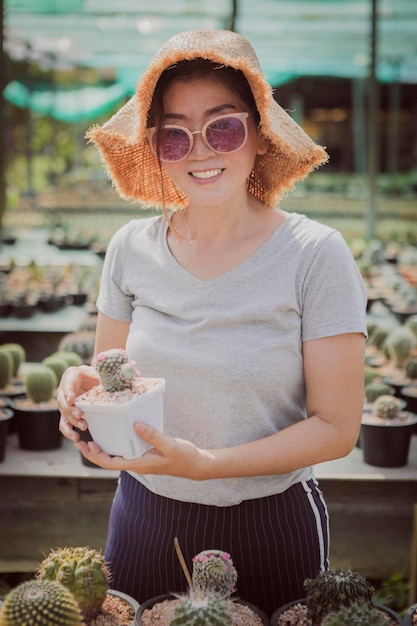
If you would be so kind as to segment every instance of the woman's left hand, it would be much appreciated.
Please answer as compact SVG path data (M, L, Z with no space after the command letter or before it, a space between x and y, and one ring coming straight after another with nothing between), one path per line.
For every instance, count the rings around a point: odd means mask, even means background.
M85 458L102 468L121 471L126 470L141 474L167 475L181 477L196 480L202 480L204 462L212 457L209 451L198 448L189 441L172 437L162 433L153 427L143 422L136 422L135 427L136 434L149 443L151 447L141 457L129 460L119 456L109 456L94 442L79 442L75 444L77 448Z

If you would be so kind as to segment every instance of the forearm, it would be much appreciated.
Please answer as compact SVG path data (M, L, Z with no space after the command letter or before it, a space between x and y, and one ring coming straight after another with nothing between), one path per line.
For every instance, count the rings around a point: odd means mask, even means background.
M341 428L314 415L309 418L268 437L241 445L233 447L202 451L199 479L204 480L222 478L282 474L322 462L345 456L351 451L356 442L360 425L360 418Z

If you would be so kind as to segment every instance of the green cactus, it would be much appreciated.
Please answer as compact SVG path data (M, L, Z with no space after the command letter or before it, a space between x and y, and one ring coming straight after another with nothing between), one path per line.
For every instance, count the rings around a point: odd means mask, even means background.
M40 564L36 577L40 580L55 580L61 583L71 592L78 604L84 619L87 623L97 616L100 611L110 585L110 575L103 556L99 551L85 547L69 547L52 551Z
M407 377L413 380L417 380L417 357L415 357L406 362L405 367L405 372Z
M395 419L399 414L401 410L401 403L399 399L394 396L390 395L382 395L377 398L374 403L373 408L373 413L378 417L384 419Z
M219 550L212 549L203 551L193 557L192 585L195 592L203 595L209 593L213 594L222 598L228 598L236 590L237 572L233 564L230 554Z
M389 333L385 341L385 346L389 356L397 368L403 368L406 362L410 357L417 342L416 338L410 328L404 326L400 326Z
M13 370L13 359L11 353L7 350L0 349L0 389L5 389L11 381Z
M388 622L375 607L367 604L363 605L355 603L348 607L343 607L338 611L327 615L322 622L322 626L387 626Z
M372 330L369 336L369 341L370 345L374 345L378 350L382 350L389 334L388 330L381 328L377 327Z
M46 581L30 580L20 584L8 593L0 610L0 626L82 626L81 615L75 600L69 591L60 583L53 581Z
M364 372L364 382L365 386L375 382L382 377L379 371L371 367L365 367Z
M54 356L50 356L43 359L42 364L50 368L55 374L57 379L57 383L59 384L61 380L63 374L68 367L67 361L59 357Z
M25 375L25 384L27 396L35 403L38 404L44 402L48 402L52 399L58 383L56 375L52 369L42 364L38 364Z
M0 344L0 349L4 349L10 352L13 360L13 364L12 377L18 377L20 367L26 358L26 353L24 349L20 344L16 343L6 343L1 345Z
M101 384L105 390L109 392L120 391L124 389L132 389L135 379L139 374L131 363L125 350L121 349L112 349L100 353L94 357L92 364L96 369L99 375Z
M412 331L416 338L417 340L417 314L415 314L408 317L405 323L405 327L406 325Z
M73 366L79 366L83 364L83 362L80 356L74 352L65 350L59 350L55 352L49 356L58 358L63 359L67 362L68 367Z
M86 330L81 330L70 333L64 336L60 342L58 347L60 351L74 352L80 356L83 362L90 362L94 354L95 332L94 330Z
M175 609L174 613L169 626L232 626L232 619L228 601L212 595L202 595L191 591L187 596L182 597L180 603Z
M390 395L392 392L392 387L384 383L374 382L376 383L371 383L365 386L365 398L367 402L373 402L379 397L383 395Z
M338 611L342 606L349 606L354 603L369 605L372 601L372 596L374 589L363 576L356 572L349 570L337 569L321 572L313 579L306 579L304 585L306 592L306 598L307 612L313 626L320 626L325 616L330 613Z

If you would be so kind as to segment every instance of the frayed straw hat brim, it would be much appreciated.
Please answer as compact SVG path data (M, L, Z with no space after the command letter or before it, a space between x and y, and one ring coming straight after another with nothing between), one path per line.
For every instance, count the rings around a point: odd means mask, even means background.
M247 40L233 31L188 31L174 36L160 49L138 82L135 95L102 127L94 126L87 132L86 137L97 145L109 175L121 197L141 203L143 207L161 208L163 188L165 206L174 210L186 207L188 199L174 184L159 164L149 145L146 135L147 116L157 82L163 71L181 60L190 60L198 57L241 70L249 83L260 115L262 132L269 141L269 148L265 154L257 156L253 170L248 181L248 190L268 206L275 206L280 198L293 188L294 184L307 176L314 169L327 161L328 156L324 148L316 144L281 106L274 100L272 90L260 68L256 54Z

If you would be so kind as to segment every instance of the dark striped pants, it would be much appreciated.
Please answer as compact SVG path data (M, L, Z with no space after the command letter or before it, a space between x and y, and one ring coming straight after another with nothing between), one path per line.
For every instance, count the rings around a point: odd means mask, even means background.
M174 549L174 537L178 537L187 565L192 570L192 557L204 549L214 548L229 552L238 572L237 595L255 604L269 615L278 607L290 601L304 596L303 581L328 568L328 520L326 504L315 480L295 484L282 494L246 501L230 507L217 507L178 501L155 495L127 473L122 472L112 508L105 557L109 563L112 576L112 588L125 592L141 602L163 593L187 591L186 581Z

